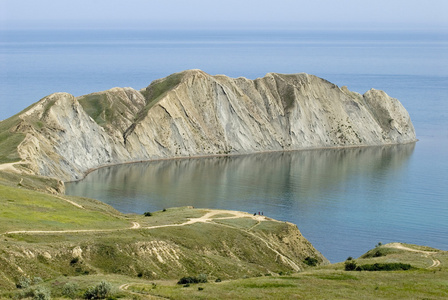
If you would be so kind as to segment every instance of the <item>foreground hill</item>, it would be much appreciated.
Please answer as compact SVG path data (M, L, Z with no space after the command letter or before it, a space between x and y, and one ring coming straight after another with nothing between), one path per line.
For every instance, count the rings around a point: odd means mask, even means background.
M21 113L0 123L0 163L20 163L13 165L4 165L3 168L18 169L35 174L59 178L65 181L82 178L87 170L104 165L153 159L194 156L251 153L266 151L291 150L310 148L378 145L414 142L416 138L413 126L407 112L399 102L381 91L371 90L361 95L339 87L323 79L307 74L286 75L270 73L263 78L252 80L222 76L212 76L198 70L189 70L155 81L141 92L130 88L117 88L76 98L67 93L56 93L44 98Z
M145 296L150 295L172 299L373 299L447 299L448 295L447 283L448 279L448 271L446 267L448 260L448 252L421 246L395 243L376 247L352 262L361 266L403 266L404 269L384 271L346 271L343 263L308 268L305 272L294 274L282 274L275 276L263 276L255 278L240 279L223 282L191 285L187 287L173 283L165 282L155 286L150 283L135 282L126 284L124 287L127 292L132 292L136 295Z
M47 282L63 276L110 276L121 275L136 279L156 280L165 279L178 279L182 276L197 276L204 273L210 278L232 279L244 276L251 277L261 274L276 274L280 272L297 272L306 268L305 258L313 258L317 264L328 264L327 260L305 239L295 225L241 212L186 208L172 208L154 213L150 216L136 215L123 215L109 206L95 200L82 198L54 195L44 192L28 189L38 178L30 178L0 171L0 291L15 291L17 283L23 278L39 278ZM20 189L13 184L23 178Z
M48 194L58 189L59 183L54 179L0 172L0 299L46 298L42 295L51 295L53 299L86 298L89 290L104 281L110 289L109 298L136 299L168 298L173 299L402 299L447 299L448 252L426 247L396 243L378 246L359 258L350 261L364 271L346 271L343 263L330 264L300 233L296 226L261 216L232 211L184 208L171 208L154 213L150 216L124 215L97 200ZM176 284L183 277L208 279L208 283L190 284ZM392 269L388 271L365 271L368 269Z

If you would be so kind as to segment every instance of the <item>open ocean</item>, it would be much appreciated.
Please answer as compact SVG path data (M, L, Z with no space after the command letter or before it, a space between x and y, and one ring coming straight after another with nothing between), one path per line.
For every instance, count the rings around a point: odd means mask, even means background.
M421 244L448 250L448 32L371 31L186 31L103 30L0 30L0 120L12 116L52 92L68 92L77 96L116 87L144 88L153 80L187 69L201 69L210 74L223 74L233 77L243 76L252 79L264 76L267 72L313 74L360 93L372 88L384 90L391 96L399 99L409 112L420 141L411 145L359 149L306 151L225 158L179 160L110 167L91 173L81 182L67 184L67 194L92 197L103 201L126 213L158 210L167 207L189 205L254 212L263 211L265 215L295 223L307 239L332 262L343 261L349 256L357 257L381 242L401 242Z

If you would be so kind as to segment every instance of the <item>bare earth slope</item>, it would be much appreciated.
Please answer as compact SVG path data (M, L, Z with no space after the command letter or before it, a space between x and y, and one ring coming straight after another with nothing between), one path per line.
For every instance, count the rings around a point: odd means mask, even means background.
M59 178L66 181L82 178L89 169L109 164L164 158L228 154L241 154L265 151L294 150L308 148L362 146L416 142L415 132L408 113L397 99L392 98L382 91L371 90L361 95L339 87L323 79L307 74L286 75L270 73L253 81L245 78L230 78L222 75L212 76L199 70L189 70L154 81L151 85L139 92L130 88L117 88L76 98L70 94L58 93L46 97L8 123L15 125L8 129L16 140L24 137L16 147L23 167L31 173ZM5 157L18 156L7 153Z

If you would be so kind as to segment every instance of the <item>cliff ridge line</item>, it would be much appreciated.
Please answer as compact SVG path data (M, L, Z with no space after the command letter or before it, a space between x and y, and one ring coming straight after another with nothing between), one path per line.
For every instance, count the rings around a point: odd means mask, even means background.
M362 95L337 86L324 79L303 73L289 74L268 73L265 77L252 80L243 77L232 78L222 75L212 76L200 70L187 70L152 82L149 86L139 91L129 88L117 88L78 97L65 93L55 93L44 98L20 114L11 132L23 134L24 138L16 147L22 165L34 174L59 178L65 181L81 179L88 170L104 165L165 158L234 154L244 154L268 151L297 150L311 148L367 146L416 142L415 132L408 113L398 100L390 97L385 92L372 89Z

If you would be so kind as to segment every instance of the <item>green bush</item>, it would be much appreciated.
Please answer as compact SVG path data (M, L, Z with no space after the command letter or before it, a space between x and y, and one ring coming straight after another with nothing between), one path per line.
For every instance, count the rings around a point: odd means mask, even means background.
M307 257L303 262L308 265L311 266L317 266L318 262L319 261L315 258L311 257Z
M32 299L35 300L47 300L51 299L51 293L47 288L43 287L38 287L32 291L33 297Z
M62 293L65 296L71 299L75 299L77 295L79 288L77 284L75 283L68 282L63 286Z
M16 284L16 287L19 289L24 289L28 288L31 284L31 279L27 277L23 276L19 278Z
M346 262L345 260L345 270L348 271L352 271L356 269L357 265L355 261L351 260L347 260Z
M35 285L36 285L43 282L43 279L40 277L34 277L32 281L32 284Z
M207 280L207 275L205 274L201 274L196 277L194 276L183 277L176 283L179 284L184 284L199 283L205 283L209 280Z
M104 299L109 296L110 296L112 288L111 284L105 281L101 281L98 285L94 287L90 287L84 294L84 298L87 299Z
M356 271L388 271L405 270L409 270L413 267L409 264L397 263L376 263L374 264L367 264L359 266L356 267Z

